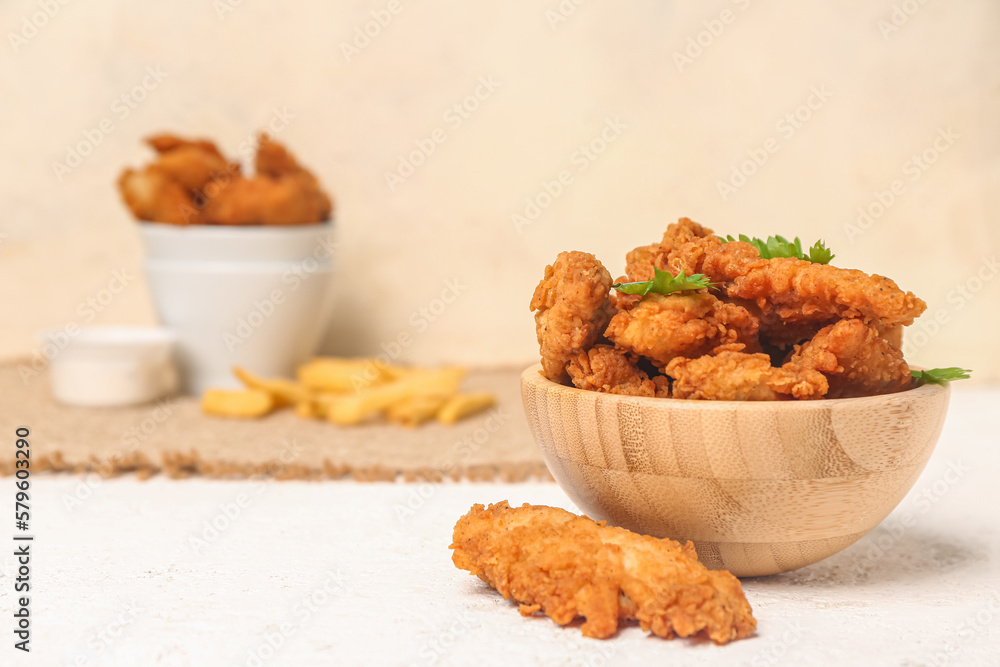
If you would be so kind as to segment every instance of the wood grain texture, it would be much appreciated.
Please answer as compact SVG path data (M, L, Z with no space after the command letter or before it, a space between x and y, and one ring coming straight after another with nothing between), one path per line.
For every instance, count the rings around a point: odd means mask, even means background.
M943 427L949 396L948 386L927 385L901 393L871 397L814 401L740 402L678 400L611 395L558 385L543 377L537 364L521 375L522 398L528 422L548 468L564 491L588 516L646 534L694 542L702 560L711 568L727 569L737 576L767 575L796 569L816 562L846 548L881 522L905 496L927 463Z

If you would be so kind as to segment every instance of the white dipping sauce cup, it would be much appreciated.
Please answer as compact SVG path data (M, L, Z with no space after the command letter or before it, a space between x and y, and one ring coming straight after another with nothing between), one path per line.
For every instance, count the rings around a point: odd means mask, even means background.
M40 333L41 341L54 343L59 351L51 358L49 366L53 397L63 404L85 406L122 406L148 402L175 392L178 384L177 371L171 356L176 336L167 329L151 327L110 326L106 327L82 327L70 338L62 328Z
M328 321L333 242L331 223L285 226L176 226L158 223L140 223L140 231L146 250L145 273L161 323L175 332L178 338L177 357L184 391L197 395L210 387L240 387L232 372L234 364L264 376L292 376L296 367L314 354Z

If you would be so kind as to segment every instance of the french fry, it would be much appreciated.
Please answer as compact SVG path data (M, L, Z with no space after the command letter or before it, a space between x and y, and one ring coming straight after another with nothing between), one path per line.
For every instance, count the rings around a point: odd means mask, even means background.
M264 379L240 367L233 367L233 374L249 389L262 391L271 395L274 399L275 407L280 407L297 404L310 398L310 394L305 388L293 381L284 378Z
M299 367L297 375L300 383L311 390L327 392L346 392L355 391L396 379L401 375L401 369L384 364L375 359L354 359L327 357L317 357Z
M459 420L492 407L496 402L495 396L487 392L475 392L477 393L458 394L449 399L441 408L437 415L438 421L443 424L453 424Z
M431 369L394 366L373 358L356 359L321 357L311 360L298 368L298 382L282 378L263 378L241 367L233 367L233 374L247 387L244 391L206 390L201 402L203 413L211 415L248 418L261 417L278 408L290 406L299 418L324 419L336 424L352 425L381 414L394 423L414 427L435 418L448 425L495 404L495 398L487 393L458 394L458 386L466 371L460 367Z
M414 427L434 418L443 405L452 397L447 394L428 394L424 395L414 395L389 406L386 410L386 416L389 421L410 427Z
M323 398L325 415L328 421L337 424L346 425L355 424L385 411L391 405L415 395L440 394L454 394L465 371L460 368L411 370L395 381L362 389L353 394L329 395Z
M317 401L311 397L302 401L296 402L294 406L294 411L297 417L308 419L317 419L322 418L323 414Z
M259 418L271 412L275 406L274 398L270 393L254 389L238 390L208 389L203 395L201 401L201 409L205 414L217 416L245 418Z

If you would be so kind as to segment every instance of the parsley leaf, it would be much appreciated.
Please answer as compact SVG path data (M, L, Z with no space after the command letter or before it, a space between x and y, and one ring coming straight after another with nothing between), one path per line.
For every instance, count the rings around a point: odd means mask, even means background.
M807 259L811 262L821 264L828 264L835 256L833 252L827 248L822 240L818 240L809 250L809 255Z
M736 239L730 235L720 239L724 242L742 241L749 243L758 249L761 258L766 259L790 257L821 264L828 264L835 256L822 240L817 241L809 250L808 254L803 253L800 239L796 236L793 241L789 241L783 236L769 236L766 241L741 234Z
M646 281L626 283L614 283L613 288L623 293L645 295L649 293L668 294L711 287L714 285L702 274L694 274L686 277L683 270L675 277L667 271L662 271L654 266L654 278Z
M971 370L954 367L940 368L926 370L911 370L911 374L914 379L921 383L944 384L953 380L966 379L970 377Z

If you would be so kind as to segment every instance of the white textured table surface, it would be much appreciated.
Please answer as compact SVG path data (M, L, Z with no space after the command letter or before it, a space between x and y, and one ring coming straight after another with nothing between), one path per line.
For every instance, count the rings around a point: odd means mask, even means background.
M555 484L458 484L430 485L275 482L89 480L77 477L35 477L33 489L32 656L12 649L13 548L3 548L0 588L0 665L567 665L646 664L718 665L1000 665L1000 391L957 387L945 431L929 467L895 513L861 542L824 562L790 574L743 581L759 623L757 636L719 648L709 643L649 638L636 626L607 641L582 639L578 627L560 628L544 617L525 619L482 582L453 567L448 546L454 521L474 503L505 500L573 507ZM0 499L13 498L13 481L0 479Z

